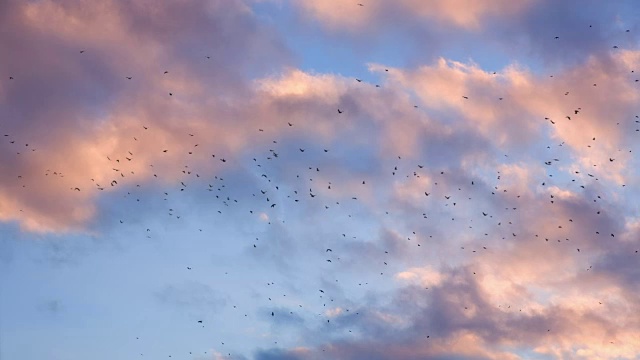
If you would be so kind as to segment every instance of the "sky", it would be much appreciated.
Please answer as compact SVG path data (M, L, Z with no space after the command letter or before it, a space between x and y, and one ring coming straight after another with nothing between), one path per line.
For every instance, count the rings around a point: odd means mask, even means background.
M560 359L640 359L640 87L640 5L636 1L554 0L164 0L5 0L0 2L0 360L222 359L291 360L340 359L475 360Z

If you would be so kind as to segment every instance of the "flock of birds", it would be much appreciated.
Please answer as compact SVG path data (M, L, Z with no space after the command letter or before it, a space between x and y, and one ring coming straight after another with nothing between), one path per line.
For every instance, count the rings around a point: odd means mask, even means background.
M161 195L167 215L179 221L184 215L177 210L180 193L191 191L200 194L212 193L209 197L217 204L218 214L237 208L247 212L252 222L261 214L270 214L280 208L291 208L301 203L328 211L347 202L359 202L358 194L352 194L336 201L334 195L328 195L333 188L341 185L335 180L322 183L319 179L327 179L321 164L327 164L343 155L329 148L306 148L302 147L292 150L290 144L281 146L279 138L269 139L270 148L250 159L248 163L240 163L241 159L230 154L205 153L206 137L185 130L184 135L191 149L184 153L185 159L199 157L195 163L202 164L205 158L215 162L216 171L221 174L235 167L244 167L256 175L255 189L246 189L241 199L237 184L229 183L224 175L214 175L207 169L193 169L193 161L187 161L175 174L153 169L155 164L146 164L151 169L151 178L176 178L177 190L162 189ZM380 184L392 179L414 179L425 177L435 180L429 187L421 190L426 210L419 215L425 220L438 209L476 207L482 210L472 217L452 217L459 228L473 231L473 220L485 221L495 231L478 233L478 245L471 249L462 245L460 250L474 252L490 251L489 239L497 237L504 239L521 235L511 230L519 225L517 212L528 206L527 202L510 188L500 184L502 174L495 172L494 184L482 179L470 179L464 184L448 175L457 169L431 169L423 163L410 163L399 156L394 156L395 164L387 170L387 180L376 179ZM142 203L150 193L143 191L147 180L135 185L127 178L132 177L139 181L129 166L138 160L134 149L122 149L121 153L104 155L112 166L113 177L106 183L98 183L89 173L85 182L71 185L68 190L72 192L103 191L120 191L124 197ZM37 140L24 141L25 134L4 133L1 148L7 157L9 150L17 156L24 156L37 151ZM544 179L540 179L540 187L549 186L553 181L554 167L570 157L564 143L546 146L550 158L543 163L549 170ZM51 168L40 170L37 181L27 181L26 175L14 173L15 182L26 192L30 191L27 183L36 183L52 177L65 178L65 164L50 164ZM604 202L604 194L585 191L589 184L578 170L568 184L578 191L583 190L585 195L593 193L593 203ZM154 141L154 124L140 126L136 134L131 134L131 141ZM485 202L486 196L501 197L501 201L510 205L497 212L473 200L480 197ZM381 277L394 258L392 249L382 249L384 259L377 270ZM407 239L420 248L429 242L433 235L422 236L413 231ZM342 261L332 248L323 248L324 263L331 264ZM534 236L545 242L569 243L574 239L548 236L541 231ZM580 219L558 219L557 227L586 226ZM333 302L332 296L323 289L318 289L318 295L324 302L322 311L311 311L321 316L328 302ZM579 106L566 116L565 120L579 123L582 110ZM291 178L280 172L283 166L293 166L304 162L304 167L290 169ZM636 116L627 124L636 132L640 132L640 119ZM157 148L153 158L158 158L175 150L168 148ZM334 113L339 117L349 117L348 109L338 107ZM295 119L287 119L277 126L295 128ZM140 230L150 239L155 230L144 225ZM362 187L371 186L371 180L364 178L358 180ZM22 81L19 73L7 78L13 83ZM255 249L263 246L257 237L250 246ZM596 175L587 172L588 181L600 181ZM551 126L562 120L544 117ZM602 234L598 231L594 236L616 237L614 233ZM340 233L343 238L353 237L347 229ZM471 95L459 94L466 101L475 101ZM611 154L607 162L614 163L619 155ZM557 199L550 195L548 206L554 206ZM573 251L584 253L585 249L575 245ZM606 167L607 163L593 163L593 167ZM255 136L263 136L264 129L258 128ZM278 317L278 310L267 313L271 317ZM204 328L206 324L203 319L195 324ZM129 223L126 218L119 218L119 224ZM344 311L359 314L358 310L348 308ZM126 75L126 81L135 81L134 76ZM599 216L605 212L605 208L596 211ZM193 269L192 265L184 265L189 272ZM356 83L363 83L363 79L355 78ZM570 96L569 90L559 95ZM331 324L330 318L324 318L327 324ZM170 358L180 354L166 354ZM329 157L328 161L322 160L322 156ZM499 101L509 101L500 96ZM556 169L560 175L565 170ZM369 285L363 281L359 286ZM4 169L11 173L15 169ZM269 220L277 218L276 213ZM594 135L593 143L598 141ZM168 96L174 96L173 90Z

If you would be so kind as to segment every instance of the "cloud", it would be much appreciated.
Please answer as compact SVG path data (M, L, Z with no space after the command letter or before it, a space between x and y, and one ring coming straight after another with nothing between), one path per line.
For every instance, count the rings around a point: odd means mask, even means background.
M452 1L436 0L427 1L403 0L395 2L375 1L362 2L363 7L356 3L348 3L332 0L330 1L312 1L296 3L305 15L312 17L328 27L334 29L361 30L366 27L373 27L373 24L400 22L402 17L410 17L419 18L423 21L435 21L443 25L448 25L468 29L475 29L481 27L483 21L488 17L506 17L515 15L530 7L531 0L516 3L507 1L479 1L457 0Z
M413 57L434 59L446 52L460 53L456 46L465 46L464 57L487 59L487 50L492 52L491 57L500 59L503 64L513 61L533 63L543 68L557 70L583 63L590 56L604 55L614 46L621 48L633 48L637 38L637 31L632 18L633 6L632 2L624 2L614 6L605 6L596 2L567 1L560 3L546 0L508 1L474 1L462 0L446 1L436 0L422 1L414 0L386 1L378 0L359 3L347 3L340 1L320 1L291 2L300 10L301 24L312 19L330 32L345 34L354 47L366 42L369 50L383 44L388 48L395 45L384 41L387 36L402 42L411 43Z
M371 77L381 77L380 88L367 80L297 68L279 35L243 1L150 2L11 1L0 4L0 43L7 56L0 69L15 79L0 82L0 117L4 118L0 157L7 170L0 173L0 221L17 223L24 232L109 234L119 222L145 232L142 223L159 214L210 222L210 214L251 241L239 244L244 267L286 274L284 288L302 299L296 304L284 302L257 308L257 320L268 324L272 334L291 330L297 337L281 348L255 350L257 359L521 359L533 357L608 359L637 357L639 287L635 205L638 93L635 72L640 56L627 38L617 50L608 45L614 30L597 22L593 38L583 38L572 26L584 27L594 14L581 8L574 17L570 3L532 2L413 1L350 3L331 1L295 2L294 7L333 31L347 30L368 38L400 23L434 22L412 33L455 30L450 39L457 44L487 37L508 48L510 38L525 46L512 52L539 56L549 67L512 62L495 72L472 60L457 61L444 57L407 67L370 64ZM167 285L156 292L156 300L197 315L222 308L226 301L219 291L197 281ZM62 263L87 248L50 241L54 259ZM564 50L572 53L558 66L554 62ZM541 20L554 7L551 26Z
M397 279L405 281L413 281L418 280L418 283L422 286L428 287L431 286L436 286L440 284L442 280L441 274L434 270L428 267L424 267L422 268L412 268L405 271L400 272L395 275Z
M586 64L549 78L534 75L524 70L509 66L497 75L484 71L474 64L464 64L443 59L431 66L423 66L414 70L391 70L388 80L414 92L430 110L454 112L462 118L458 122L491 140L496 146L509 149L546 141L551 145L550 141L566 143L578 158L578 164L581 169L615 181L623 185L630 174L625 175L625 163L629 158L628 154L633 145L636 134L625 129L633 128L634 124L629 116L637 110L637 92L629 75L634 66L632 52L612 53L608 59L593 58ZM610 116L618 119L629 118L625 123L606 121ZM371 70L381 72L383 67L378 65L372 65ZM550 131L550 139L544 139L544 133Z
M423 162L425 169L414 165L396 170L401 176L373 171L367 181L394 185L391 195L402 218L409 218L421 210L436 210L447 204L451 209L429 214L438 221L446 220L449 213L474 226L450 228L445 228L438 222L417 227L420 233L438 232L450 242L437 248L448 256L439 263L447 266L439 271L413 267L396 273L399 280L416 280L420 285L396 290L396 302L386 305L371 305L359 320L338 314L334 322L339 329L356 328L360 336L354 340L328 339L303 356L277 349L279 355L307 359L330 356L348 359L371 358L455 358L472 357L519 359L528 348L541 356L567 357L571 354L604 358L633 357L631 338L639 331L633 319L622 327L598 305L607 293L616 293L610 300L631 309L638 299L628 294L619 280L607 283L615 278L601 271L617 261L598 263L597 259L608 253L603 237L621 233L625 225L616 215L624 211L617 195L602 193L606 186L615 186L624 181L624 169L617 174L608 168L606 173L584 165L585 150L580 141L592 127L605 134L599 148L603 152L621 144L631 145L633 134L618 131L594 113L606 114L612 103L616 103L620 118L633 113L634 105L625 98L607 97L608 92L591 94L572 84L574 71L600 76L607 71L597 60L582 69L556 75L552 81L520 69L510 68L497 77L472 65L441 61L436 64L413 71L393 69L386 86L397 91L396 98L407 100L411 92L421 99L420 106L427 116L400 118L396 126L401 127L404 121L418 129L422 120L440 135L461 136L460 145L450 149L445 162L452 171L437 171L436 162ZM584 103L590 104L590 114L566 119L562 126L570 127L569 121L580 120L580 125L571 127L572 132L555 129L544 117L557 119L572 108L555 98L563 99L562 88L575 88ZM430 134L418 134L416 142L410 139L416 132L406 131L409 140L405 160L422 159L422 143L438 140ZM611 269L611 274L633 274L625 268L635 260L631 248L623 247L619 265ZM370 263L380 251L372 244L351 247L351 251ZM399 245L404 251L394 251L391 258L409 262L414 256L407 245ZM394 238L394 244L408 244L394 229L388 229L377 241ZM331 81L309 88L295 86L297 96L322 88ZM538 155L552 163L553 175L564 177L559 183L553 180L547 167ZM625 89L629 79L610 77L606 80ZM549 140L548 155L530 149ZM446 117L433 116L434 111L454 115L455 131ZM375 133L383 143L394 136L392 131ZM461 145L471 141L478 143L475 154ZM370 109L367 105L352 108L357 116ZM499 93L512 100L501 107ZM322 90L334 103L340 96ZM464 211L456 211L454 202L465 203ZM374 124L381 110L368 115ZM369 202L381 204L380 192ZM441 198L466 191L449 201ZM611 61L618 63L621 57L612 54ZM360 100L352 88L351 93L358 105ZM371 339L387 339L382 345ZM499 161L492 157L499 148ZM404 219L401 228L413 222ZM426 335L434 340L423 344ZM380 158L389 161L394 157L387 155ZM383 67L374 65L371 69L380 71ZM584 172L599 176L578 176ZM572 177L582 185L571 184ZM628 89L631 99L635 90Z
M378 358L429 359L459 358L468 359L485 358L520 359L519 351L526 348L535 349L534 353L562 358L575 354L579 357L613 358L617 357L632 358L636 355L633 349L633 335L638 332L636 320L622 320L626 325L621 327L607 315L610 310L595 301L587 307L578 307L575 298L555 299L555 303L532 311L513 304L497 304L490 302L490 293L499 293L501 289L489 288L468 269L453 269L444 273L445 277L441 284L427 290L421 287L403 288L404 296L396 297L394 303L387 305L403 309L411 320L410 326L400 330L392 326L373 326L364 320L387 324L386 317L367 317L353 318L350 328L359 328L364 338L356 340L343 340L320 345L313 350L302 354L288 353L282 350L277 351L293 358L312 359L327 356L349 359ZM413 296L427 298L427 304L420 306L413 302ZM635 317L627 311L627 316ZM370 309L369 314L376 313Z
M636 96L624 73L632 66L634 55L630 52L614 55L605 63L596 59L578 69L557 76L552 80L541 78L515 66L509 67L499 74L492 74L474 65L440 59L435 64L411 70L391 69L384 90L333 75L307 73L293 68L278 76L264 77L252 83L229 80L246 86L227 92L246 98L243 107L230 97L222 100L207 99L206 94L218 87L196 80L204 74L197 60L174 53L181 46L179 34L173 34L170 22L165 24L154 18L153 22L137 21L134 30L146 36L161 34L178 38L170 46L156 41L157 49L139 49L154 57L163 52L194 65L195 71L179 68L178 75L162 74L164 68L156 67L155 72L122 61L104 64L105 59L95 58L103 70L94 73L109 77L104 90L113 100L95 104L82 98L80 104L92 103L91 109L102 107L107 116L85 113L61 115L56 130L78 126L67 119L94 119L82 122L83 138L76 131L56 136L57 143L37 134L25 134L38 151L17 155L7 160L16 163L16 171L5 175L14 188L4 194L3 218L17 220L27 229L38 231L57 230L80 230L98 215L95 200L100 194L95 189L112 190L110 184L115 180L122 184L131 184L157 176L168 184L175 183L179 163L190 163L209 173L223 164L212 165L209 155L233 156L268 139L256 141L252 132L262 128L268 136L282 137L286 126L266 126L281 117L301 118L293 131L299 135L313 133L326 144L356 133L365 124L382 145L376 157L388 159L391 153L411 158L423 152L435 153L441 143L449 145L451 155L466 157L465 163L490 152L489 141L495 147L532 145L541 140L548 125L541 118L557 119L551 136L567 143L581 157L580 166L585 167L595 157L602 167L592 170L604 177L615 178L618 183L625 182L625 155L613 148L627 141L620 130L601 120L606 113L631 111ZM62 18L75 16L75 7L57 7L52 2L26 8L15 7L14 11L24 14L28 24L43 26L38 17L47 9ZM596 79L616 73L616 78L609 77L599 87L623 89L630 95L608 99L586 88L585 78ZM592 105L573 117L581 122L578 128L562 118L577 109L567 106L563 92L571 88L571 99L577 98ZM128 16L145 16L144 12L125 15L118 5L110 4L106 16L98 19L107 23L118 22L131 27ZM55 21L47 25L67 36L65 60L82 65L83 55L71 52L71 45L80 42L69 35L72 30L55 27ZM55 100L56 108L75 109L76 97ZM214 143L198 137L188 137L193 133L226 134ZM127 87L130 82L119 74L134 72L145 81ZM428 111L411 111L412 94L417 96ZM327 121L336 116L337 108L349 115L349 123ZM238 2L237 15L252 20L250 11ZM56 112L46 104L27 108L46 111L47 119ZM213 59L214 67L226 68L232 66L224 59ZM588 137L598 133L602 139L587 149ZM238 32L241 37L257 36L250 27ZM234 49L229 56L254 51L249 48ZM176 122L189 128L185 135L177 131ZM176 92L175 96L160 94L159 87ZM371 65L371 71L385 73L382 65ZM216 4L206 11L216 21ZM62 173L55 181L47 181L51 172ZM187 18L198 7L181 9ZM187 28L182 36L191 39L193 28ZM75 82L55 78L51 82L71 83L77 89ZM79 85L88 86L92 79L79 79ZM18 111L28 107L9 101ZM447 156L437 161L444 164L453 162ZM358 183L354 181L346 190L352 192ZM614 70L604 68L609 63L617 64ZM450 116L462 116L459 120L448 122ZM120 31L108 36L125 38ZM78 76L68 69L66 76L73 78ZM158 17L166 16L167 9L161 9ZM540 88L550 89L542 94L535 91ZM476 142L478 147L472 151L468 146ZM29 154L28 161L15 162ZM231 121L237 118L247 119L243 122ZM137 71L124 70L133 65ZM616 162L606 161L616 155ZM237 26L223 22L220 26ZM37 119L38 112L28 116ZM372 196L359 190L361 196ZM393 124L384 119L395 118Z
M262 66L246 61L251 53L271 54L273 59L286 59L285 51L269 33L260 28L250 10L241 2L204 2L176 3L166 7L108 1L98 5L80 1L56 2L46 1L26 3L10 1L4 5L9 20L2 23L12 31L3 31L7 56L0 70L15 79L7 83L3 81L0 100L3 104L2 117L10 120L5 127L2 160L13 171L3 172L2 206L0 216L5 221L17 221L27 230L40 232L53 231L83 230L99 211L94 205L98 187L109 191L113 180L123 183L133 182L153 174L150 165L170 170L192 150L195 144L185 142L189 135L175 129L189 124L191 132L228 133L232 118L241 112L223 104L225 99L206 100L207 92L221 89L238 95L248 90L243 70L257 70ZM225 136L216 149L222 151L240 146L246 140ZM168 147L171 151L165 157L162 151Z

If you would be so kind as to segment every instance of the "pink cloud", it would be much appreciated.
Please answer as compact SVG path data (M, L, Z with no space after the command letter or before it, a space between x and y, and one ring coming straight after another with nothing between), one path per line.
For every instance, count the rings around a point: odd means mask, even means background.
M334 265L339 271L379 275L393 289L361 307L362 321L338 302L322 312L340 331L355 328L359 337L329 337L323 327L300 335L303 345L274 353L299 358L465 358L520 359L523 348L558 358L612 359L637 357L640 328L636 247L639 221L627 211L634 203L622 185L637 179L630 150L637 150L638 89L630 72L640 63L640 52L627 50L604 52L572 67L560 68L552 77L512 64L493 74L474 62L465 63L441 58L430 64L404 69L372 64L368 69L385 80L380 86L335 74L315 73L290 66L287 51L272 30L261 25L244 1L187 1L160 5L153 1L131 2L44 1L34 2L9 1L0 5L0 39L7 54L0 69L15 79L0 82L0 115L4 118L1 150L0 222L16 221L27 232L96 232L110 215L104 200L138 189L190 187L194 176L207 178L236 171L250 178L268 158L284 194L309 198L294 214L319 226L306 229L311 237L335 236L312 245L326 255L325 243L335 247ZM362 4L333 1L296 2L302 12L332 29L366 33L377 22L405 14L473 32L483 31L489 19L517 17L531 8L533 1L371 1ZM264 227L284 219L267 201L251 215ZM294 252L293 237L282 224L272 257ZM366 230L352 230L351 213L368 216ZM345 219L325 221L327 210L340 204ZM348 226L339 233L331 221Z
M425 20L434 20L440 23L467 29L476 29L482 27L482 22L487 16L502 17L514 16L530 7L531 1L514 2L508 1L483 1L455 0L451 1L437 0L422 1L414 0L404 0L393 2L388 2L377 0L363 1L361 6L356 2L346 2L334 0L328 1L308 1L296 3L306 15L314 18L327 27L334 29L343 29L361 31L365 28L370 28L381 22L388 22L391 15L400 14L404 17L413 17Z

